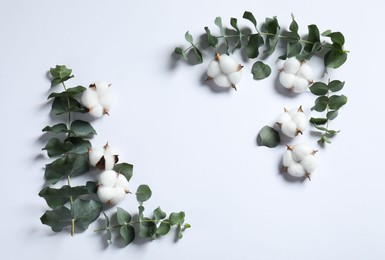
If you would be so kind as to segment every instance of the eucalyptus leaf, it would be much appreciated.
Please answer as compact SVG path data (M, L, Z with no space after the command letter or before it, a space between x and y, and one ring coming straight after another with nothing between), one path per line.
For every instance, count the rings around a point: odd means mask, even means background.
M140 220L139 227L139 237L144 238L148 238L153 237L153 236L156 232L156 226L154 222L151 219L147 218L143 218Z
M83 174L89 171L89 165L87 159L87 155L77 155L73 157L64 156L66 157L59 158L49 164L46 164L45 175L46 180L54 184L61 179L70 176L75 176Z
M180 225L184 223L185 218L185 214L182 210L181 212L172 212L169 217L169 221L171 226L178 225Z
M78 87L69 88L62 92L58 93L55 92L50 94L47 99L50 99L56 97L73 97L77 94L79 94L85 91L86 89L87 88L80 86L76 86Z
M136 195L138 201L140 202L144 202L151 198L152 194L152 192L148 185L140 185L137 190Z
M175 54L179 55L179 57L184 58L182 59L187 60L187 57L183 49L179 47L176 47L174 51Z
M267 55L271 55L274 51L278 43L279 37L280 27L278 23L278 21L276 17L272 17L274 18L266 18L264 26L265 32L267 33L266 40L266 44L267 50L266 48L265 52Z
M314 117L310 118L310 123L317 125L323 125L327 123L328 119L326 118L312 118Z
M113 170L125 176L128 182L131 178L133 174L133 165L126 163L121 163L119 164L115 164Z
M42 150L46 150L49 157L52 157L64 154L70 151L73 147L72 143L67 141L66 142L62 142L57 138L52 138L52 140L51 138L43 149L42 147Z
M275 147L279 144L281 140L279 134L276 130L269 126L264 126L260 131L257 137L257 144L260 146L265 146L271 148Z
M336 44L342 47L344 44L345 43L345 39L342 33L340 32L331 32L330 30L323 33L322 32L322 36L325 36L330 38L333 44Z
M162 221L157 229L156 233L159 235L165 236L163 235L165 235L170 231L171 227L169 222L167 221Z
M72 149L68 151L71 153L79 154L83 154L88 153L88 151L91 147L92 146L90 142L90 141L84 139L80 137L70 137L65 140L72 143Z
M66 227L71 226L72 221L71 220L71 212L67 207L63 206L60 206L52 210L44 212L46 213L40 218L40 219L42 223L51 227L52 231L56 232L60 232L61 231Z
M120 231L120 235L123 239L125 247L126 246L132 242L134 241L135 237L135 232L134 228L130 225L123 225L125 226L121 226Z
M279 58L283 60L287 60L285 59L296 56L301 53L302 48L302 44L299 42L288 42L286 47L286 51L285 54L281 55Z
M315 101L315 104L312 109L316 110L317 112L321 112L325 111L327 107L329 102L329 98L326 96L322 96L318 97Z
M324 59L324 63L325 67L328 67L336 69L345 63L347 59L347 53L345 52L341 49L332 49L325 55Z
M300 40L300 35L298 34L298 30L299 28L297 22L296 22L293 14L291 14L292 20L291 25L290 23L289 29L291 32L290 36L295 39L298 40Z
M95 130L91 125L90 123L85 121L80 120L76 120L71 123L71 130L75 136L80 137L91 137L96 134L97 134Z
M309 89L313 94L318 96L322 96L327 94L329 90L328 85L322 82L315 82L315 83L311 85Z
M345 82L342 82L338 80L334 80L332 81L328 84L328 86L329 90L333 92L337 92L341 90L344 86Z
M347 103L347 97L344 95L334 95L329 98L329 105L330 109L337 110L341 108L341 107Z
M131 216L128 212L123 209L119 207L117 207L117 220L120 225L125 225L131 222L132 217Z
M67 133L68 131L66 124L62 123L58 123L60 124L56 124L52 126L47 126L42 129L43 132L52 132L56 134L61 133Z
M163 219L166 218L167 214L166 216L166 213L159 207L157 208L153 211L153 215L156 222L158 222L158 221Z
M336 110L332 110L334 111L329 111L326 116L329 120L334 120L338 115L338 111Z
M271 73L271 68L266 64L261 61L258 61L254 63L252 67L252 71L253 77L255 80L259 80L267 78Z
M246 49L247 57L253 59L258 57L259 53L259 48L264 45L264 41L263 37L259 34L251 34L249 37L248 42L246 46Z
M91 194L90 190L85 186L81 186L71 187L67 185L64 185L59 189L48 187L43 188L39 193L39 196L45 199L49 207L54 208L64 205L69 202L70 202L71 198L75 199L81 196Z
M205 27L204 28L204 29L206 32L208 44L210 47L214 47L215 48L218 43L218 39L211 34L210 30L207 26Z
M75 228L79 231L85 231L91 223L95 221L99 216L103 208L101 203L93 200L86 200L76 199L73 204L71 210L72 219L74 219L75 224Z
M69 97L56 97L53 102L52 105L52 111L55 115L59 115L68 112L78 112L85 113L85 109L76 99Z
M226 47L226 53L228 53L229 46L228 41L226 37L226 31L222 24L222 20L221 17L216 17L214 21L214 24L218 27L220 31L220 35L224 38Z
M185 34L185 37L186 41L192 44L193 44L193 38L191 34L190 34L188 30Z
M250 21L254 26L256 30L257 28L257 22L254 16L251 12L247 11L245 11L243 15L243 18Z
M321 45L315 49L314 46L317 43L321 44L320 43L320 35L318 27L315 25L313 24L308 26L308 34L306 38L306 42L307 41L304 46L304 50L309 53L314 53L318 51L321 47Z
M73 75L71 75L72 71L73 70L69 69L64 65L56 65L56 67L54 68L50 68L50 73L53 79L51 81L51 86L54 86L66 81L67 80L73 77Z

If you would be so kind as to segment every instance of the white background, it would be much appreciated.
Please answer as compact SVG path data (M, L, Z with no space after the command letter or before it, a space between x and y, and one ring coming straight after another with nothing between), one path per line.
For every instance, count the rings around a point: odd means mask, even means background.
M385 142L383 132L383 85L384 1L374 0L349 2L330 0L316 1L175 1L104 1L0 0L0 35L1 141L2 208L0 217L2 242L0 248L5 259L104 259L109 256L115 259L294 259L299 260L352 259L385 259L385 178L383 152ZM279 161L285 148L270 149L256 146L256 137L261 126L272 124L284 107L294 107L302 104L308 113L315 97L309 93L294 97L285 95L275 83L278 69L275 55L266 61L273 69L271 77L263 81L254 81L249 73L252 63L244 62L244 77L237 91L215 92L202 82L202 77L211 54L207 51L205 65L191 66L173 60L171 53L176 45L185 45L184 34L188 29L195 37L203 32L203 27L208 26L215 31L213 21L219 15L228 26L230 17L238 17L240 26L251 25L241 18L245 9L253 12L261 24L266 17L277 16L283 27L288 27L293 12L300 27L300 33L306 33L307 24L317 24L321 31L329 29L344 32L347 47L351 52L346 64L326 77L347 81L343 92L350 100L330 127L343 130L326 148L318 148L319 167L314 174L312 181L298 182L287 180L279 172ZM76 77L67 83L71 86L87 85L97 80L109 80L119 99L110 116L93 122L98 134L93 140L94 145L101 145L108 141L121 151L121 160L134 164L133 190L142 182L151 186L154 197L144 205L150 210L160 205L167 212L185 210L187 220L192 226L181 241L174 243L172 234L153 242L137 242L125 248L114 245L107 248L101 235L92 232L101 222L93 223L88 230L71 238L67 231L56 234L40 223L39 217L48 209L44 200L37 195L44 183L44 164L51 162L41 149L47 139L42 137L41 128L52 123L46 98L51 88L46 71L57 64L64 64L71 68ZM317 149L316 138L309 131L291 143L307 141ZM134 213L137 206L134 197L130 197L119 205Z

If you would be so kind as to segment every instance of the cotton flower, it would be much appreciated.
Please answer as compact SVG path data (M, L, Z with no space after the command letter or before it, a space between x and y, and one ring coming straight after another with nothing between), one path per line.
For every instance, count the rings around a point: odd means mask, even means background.
M312 69L307 62L303 61L301 62L294 57L290 57L284 62L283 67L281 71L279 76L279 80L282 86L296 93L301 93L307 90L309 86L313 83L314 74Z
M231 57L227 55L221 55L216 53L214 58L209 64L207 71L208 76L207 80L213 80L216 85L226 88L229 87L236 89L236 85L240 82L242 74L241 69L244 67Z
M283 156L283 169L289 174L294 177L306 177L310 180L311 173L313 173L317 166L317 162L315 154L317 151L311 148L307 144L301 143L294 146L287 146L287 150L285 152Z
M108 113L111 107L114 102L114 98L110 90L110 84L103 82L97 82L90 85L88 89L83 93L80 100L83 106L87 108L89 114L95 117L100 117Z
M116 172L113 170L106 170L100 174L99 179L99 183L98 187L97 194L99 198L102 203L112 204L116 204L120 202L124 197L126 193L130 193L128 186L128 182L125 176Z
M308 124L308 119L302 109L302 105L297 109L292 109L288 110L284 109L284 112L278 117L276 122L280 128L282 133L289 137L294 137L298 135L298 134L302 134L305 129L307 128Z
M95 147L90 148L88 152L90 165L91 165L98 168L102 170L109 170L113 169L113 168L118 161L118 153L107 143L103 148Z

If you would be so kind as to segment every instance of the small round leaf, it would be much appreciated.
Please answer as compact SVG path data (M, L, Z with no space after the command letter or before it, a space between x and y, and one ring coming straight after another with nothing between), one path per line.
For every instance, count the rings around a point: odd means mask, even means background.
M144 202L151 198L152 192L148 185L140 185L137 190L136 195L138 201L140 202Z
M259 80L267 78L271 73L271 68L267 65L264 63L260 61L258 61L254 63L252 67L252 71L253 77L255 80Z
M315 83L311 85L309 89L313 94L318 96L322 96L327 94L329 90L327 85L325 83L321 82L315 82Z
M317 112L321 112L325 111L327 107L329 102L329 98L325 96L321 96L319 97L315 100L315 104L313 108L311 108L317 111Z
M271 148L275 147L281 142L279 134L276 130L269 126L264 126L260 131L257 137L257 144L260 146L265 146Z

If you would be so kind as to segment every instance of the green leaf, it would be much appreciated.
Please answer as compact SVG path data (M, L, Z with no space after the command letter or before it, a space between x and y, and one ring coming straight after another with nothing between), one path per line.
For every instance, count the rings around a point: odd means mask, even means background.
M157 229L156 233L159 235L165 236L163 235L165 235L169 232L171 227L168 221L166 220L164 221L162 221Z
M178 47L176 47L174 51L174 53L178 55L183 59L187 61L187 58L186 54L182 48Z
M91 125L90 123L85 121L80 120L76 120L72 122L71 126L71 130L75 136L80 137L90 137L96 134L97 134L95 130Z
M144 202L151 198L152 194L152 192L148 185L140 185L137 190L136 195L138 201L140 202Z
M298 33L298 26L297 22L296 22L293 14L291 14L292 20L291 25L290 23L289 29L291 32L290 37L294 38L298 40L300 39L300 35Z
M133 165L126 163L121 163L119 164L115 164L113 170L125 176L128 182L131 178L133 174Z
M54 68L50 68L50 73L53 78L51 81L51 87L59 84L75 76L71 75L72 71L72 70L67 68L65 65L56 65L56 67Z
M85 109L76 99L69 97L56 97L53 102L52 105L52 112L57 115L59 115L68 112L78 112L85 113L86 110Z
M275 147L279 144L281 140L279 134L276 130L269 126L264 126L260 131L257 137L257 142L259 146L265 146L271 148Z
M329 90L333 92L337 92L341 90L344 86L345 82L342 82L338 80L334 80L332 81L328 84L328 86Z
M338 129L338 131L334 130L327 129L326 132L330 135L332 136L340 132Z
M256 29L257 29L257 22L254 16L251 12L247 11L245 11L243 15L243 18L248 20L253 24Z
M107 235L107 241L110 245L112 242L112 234L109 228L110 224L110 220L108 216L103 212L102 212L105 218L105 228Z
M276 17L272 17L274 18L266 18L264 26L265 32L269 34L266 37L266 42L267 48L265 51L265 52L267 55L271 55L274 51L278 43L279 37L280 27L278 23L278 21Z
M317 125L323 125L327 123L328 119L326 118L312 118L314 117L310 118L310 123Z
M42 147L42 150L46 150L49 157L52 157L64 154L71 150L73 147L72 143L67 141L68 142L62 142L57 138L52 138L52 140L51 138L43 149Z
M206 30L208 44L210 47L214 47L215 48L218 43L218 39L215 37L211 35L210 29L206 26L207 27L204 27L205 32Z
M347 53L340 49L332 49L325 55L324 59L324 63L325 67L328 67L336 69L345 63L347 59Z
M134 241L135 237L135 232L134 228L130 225L125 225L120 228L120 235L123 239L125 247L126 246L132 242Z
M338 32L332 32L329 30L322 33L322 36L329 37L334 45L335 44L336 44L342 47L344 45L345 41L345 39L342 33Z
M125 225L131 222L132 217L131 216L128 212L123 209L119 207L117 207L117 220L120 225Z
M258 61L253 64L252 69L253 78L256 80L260 80L268 77L271 73L271 68L266 64L261 61Z
M288 58L296 56L300 53L301 53L302 48L302 44L299 42L288 42L287 45L285 54L284 54L279 57L280 59L284 60Z
M75 224L75 228L79 231L85 231L91 223L95 221L99 216L103 208L101 203L93 200L86 200L76 199L73 204L72 207L71 211L72 219L74 219Z
M334 120L338 115L338 111L336 110L332 111L329 111L326 116L329 120Z
M163 219L166 218L167 215L166 214L164 211L163 212L159 206L158 208L157 208L153 211L153 215L156 222L158 222L158 221Z
M92 193L86 186L81 186L71 187L67 185L64 185L59 189L48 187L43 188L40 192L39 196L45 199L49 207L54 208L64 205L69 202L70 202L71 198L75 199L83 195L93 194Z
M225 29L222 24L222 20L221 17L216 17L214 21L214 24L218 27L220 31L220 35L224 38L226 47L226 53L228 53L228 47L229 49L228 41L226 37L226 33Z
M194 45L192 45L195 58L197 64L199 64L203 62L203 59L202 54L198 48Z
M327 143L331 143L331 141L324 135L321 137L322 138L317 141L322 144L326 142Z
M79 86L72 88L68 88L68 89L62 92L58 93L54 92L49 95L47 99L53 98L56 97L73 97L77 94L84 92L86 89L87 88L80 86Z
M313 94L318 96L322 96L327 94L329 90L327 85L325 83L321 82L315 82L315 83L311 85L309 89Z
M230 25L234 28L236 32L238 37L236 45L233 50L241 48L242 44L241 45L242 41L242 37L241 32L238 27L237 20L237 19L232 17L230 20Z
M191 225L187 223L186 222L183 226L182 231L187 230L185 229L191 228Z
M67 208L64 206L60 206L50 211L46 211L45 213L40 219L42 223L51 227L52 231L57 232L64 230L62 229L68 226L71 226L71 211Z
M308 34L306 38L307 43L305 43L304 48L305 51L309 53L314 53L318 51L321 47L321 45L315 49L314 46L317 43L321 44L320 43L320 36L318 27L315 25L313 24L308 26Z
M316 110L317 112L321 112L325 111L328 105L329 99L329 98L325 96L321 96L319 97L315 100L315 104L312 109Z
M188 30L185 34L185 37L186 41L192 44L193 44L193 38L191 34L190 34Z
M334 95L329 98L329 105L330 109L337 110L341 108L341 107L347 103L347 97L343 95L337 96L339 95Z
M70 152L68 153L83 154L88 153L89 148L91 148L91 142L80 137L70 137L65 140L72 143L72 149L68 151Z
M49 164L46 164L45 175L46 180L54 184L61 179L70 176L75 176L83 174L89 171L89 165L87 160L88 154L84 155L77 155L73 157L68 157L68 156L56 159L56 160Z
M47 126L42 129L43 132L52 132L56 134L61 133L67 133L68 131L66 124L62 123L57 124L52 126Z
M258 57L259 53L259 48L264 45L264 41L263 37L259 34L251 34L248 40L248 42L246 46L246 51L248 58L252 58L251 59Z
M182 211L177 213L176 212L172 212L169 217L169 221L171 226L178 225L184 224L183 223L185 219L185 213Z
M154 222L151 219L147 218L143 218L140 220L139 227L139 237L143 238L147 238L152 237L156 234L156 226Z

